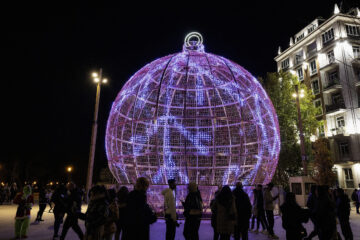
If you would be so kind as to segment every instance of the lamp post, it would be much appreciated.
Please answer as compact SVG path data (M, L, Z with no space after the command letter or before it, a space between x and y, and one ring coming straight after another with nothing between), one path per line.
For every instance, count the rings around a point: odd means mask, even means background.
M107 83L107 79L106 78L102 78L102 69L101 67L99 73L95 72L94 71L91 75L94 81L97 85L96 97L95 106L94 116L92 128L92 132L91 139L88 166L87 176L86 189L87 194L92 186L93 170L95 151L96 145L97 131L98 111L99 107L100 95L101 85Z
M293 95L294 98L295 96L297 109L298 120L298 124L300 141L301 159L302 159L303 171L304 176L307 176L307 166L305 148L305 143L303 131L302 121L300 107L300 98L304 97L304 91L302 88L300 91L300 95L299 92L298 85L295 85L295 92Z
M73 167L72 166L68 166L66 169L66 170L68 174L68 182L72 181L71 180L71 174L73 170Z

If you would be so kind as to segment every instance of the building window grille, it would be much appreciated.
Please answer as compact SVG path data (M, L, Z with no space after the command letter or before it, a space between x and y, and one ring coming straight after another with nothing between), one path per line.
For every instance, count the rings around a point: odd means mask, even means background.
M319 85L319 81L316 79L317 80L313 80L311 83L312 90L314 95L318 94L320 91Z
M315 30L317 26L315 24L313 25L306 30L308 30L308 34L309 34Z
M335 61L334 51L332 50L328 52L327 55L328 63L334 63Z
M346 25L346 29L347 35L352 36L360 36L360 27L355 25Z
M346 188L354 188L354 181L353 177L352 170L351 168L345 168L343 169L344 171L344 175Z
M300 81L304 80L304 77L303 70L304 69L301 68L297 69L297 71L298 77Z
M322 38L323 44L327 43L334 39L334 31L332 27L331 29L326 32L323 35L322 33Z
M297 42L303 39L304 37L304 33L302 33L302 34L296 37L296 42Z
M289 58L285 59L285 60L281 62L281 68L283 69L287 69L289 66Z
M316 72L317 74L316 60L312 60L314 61L311 61L310 65L311 75L315 74Z
M322 115L323 112L322 109L321 99L318 99L314 100L314 105L316 108L316 114L317 116Z
M354 58L360 58L360 46L353 46L353 50Z

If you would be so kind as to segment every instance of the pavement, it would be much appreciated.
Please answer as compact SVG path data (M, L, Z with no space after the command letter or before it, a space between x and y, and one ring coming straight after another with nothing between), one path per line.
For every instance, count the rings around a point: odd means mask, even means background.
M31 224L29 230L27 239L34 240L52 240L54 218L52 213L48 213L49 208L47 207L43 216L44 222L34 223L38 209L38 205L35 205L31 212ZM8 240L14 237L14 218L16 211L16 205L0 205L0 240ZM160 219L151 226L150 233L152 240L165 239L165 225L164 221ZM213 238L213 230L209 220L202 220L199 232L200 240L209 240ZM360 214L356 214L353 207L351 214L350 221L353 233L354 233L354 239L359 240L360 238ZM285 232L282 227L281 217L277 216L275 218L275 225L274 230L280 239L285 239ZM263 240L270 239L265 235L260 233L256 234L249 231L249 239L252 240L256 239ZM182 220L180 227L177 230L175 239L180 240L184 239L182 233L184 224ZM73 240L78 239L76 235L71 228L67 235L66 239ZM304 225L309 233L311 232L313 227L310 221ZM80 226L84 230L84 221L79 221ZM83 206L82 211L86 212L86 206ZM340 226L338 224L338 230L341 234ZM315 237L314 240L319 238ZM61 227L59 232L61 233Z

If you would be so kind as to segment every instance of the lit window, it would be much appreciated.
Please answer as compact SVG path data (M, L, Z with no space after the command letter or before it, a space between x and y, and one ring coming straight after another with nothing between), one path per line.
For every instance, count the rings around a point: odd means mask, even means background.
M360 58L360 46L353 46L353 50L354 58Z
M285 60L281 62L281 68L283 69L287 69L289 66L289 58L285 59Z
M327 58L329 63L334 63L335 61L334 51L332 50L327 53Z
M355 25L346 25L346 29L347 35L352 36L360 36L360 27Z
M346 186L346 188L354 188L354 182L353 178L352 169L350 168L346 168L342 169L344 170L344 175ZM341 146L340 144L340 151L342 154ZM347 150L349 150L348 147Z
M304 79L303 70L304 69L301 68L297 69L297 74L300 81L302 81Z
M316 79L317 80L313 80L311 83L312 90L315 95L319 93L320 91L319 85L319 81Z
M339 116L341 117L337 117L336 120L337 127L340 128L345 126L345 121L344 116Z
M334 39L334 31L332 27L331 29L326 32L323 35L322 33L322 38L323 44L324 44Z
M311 61L310 65L311 75L315 74L316 72L317 74L316 60L312 60L314 61Z

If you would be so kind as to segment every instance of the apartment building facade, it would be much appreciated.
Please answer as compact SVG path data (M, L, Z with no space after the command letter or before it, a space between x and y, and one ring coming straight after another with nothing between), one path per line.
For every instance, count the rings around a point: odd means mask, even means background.
M294 36L294 38L290 38L290 46L285 50L281 52L280 47L278 54L275 58L278 71L289 71L297 76L301 84L306 84L312 91L315 96L314 105L319 107L317 120L324 120L324 125L318 129L317 137L322 136L327 137L330 141L330 146L335 162L334 171L337 175L337 183L340 187L349 189L357 187L360 182L360 13L359 8L355 8L346 13L341 13L335 4L334 14L328 19L317 18Z

